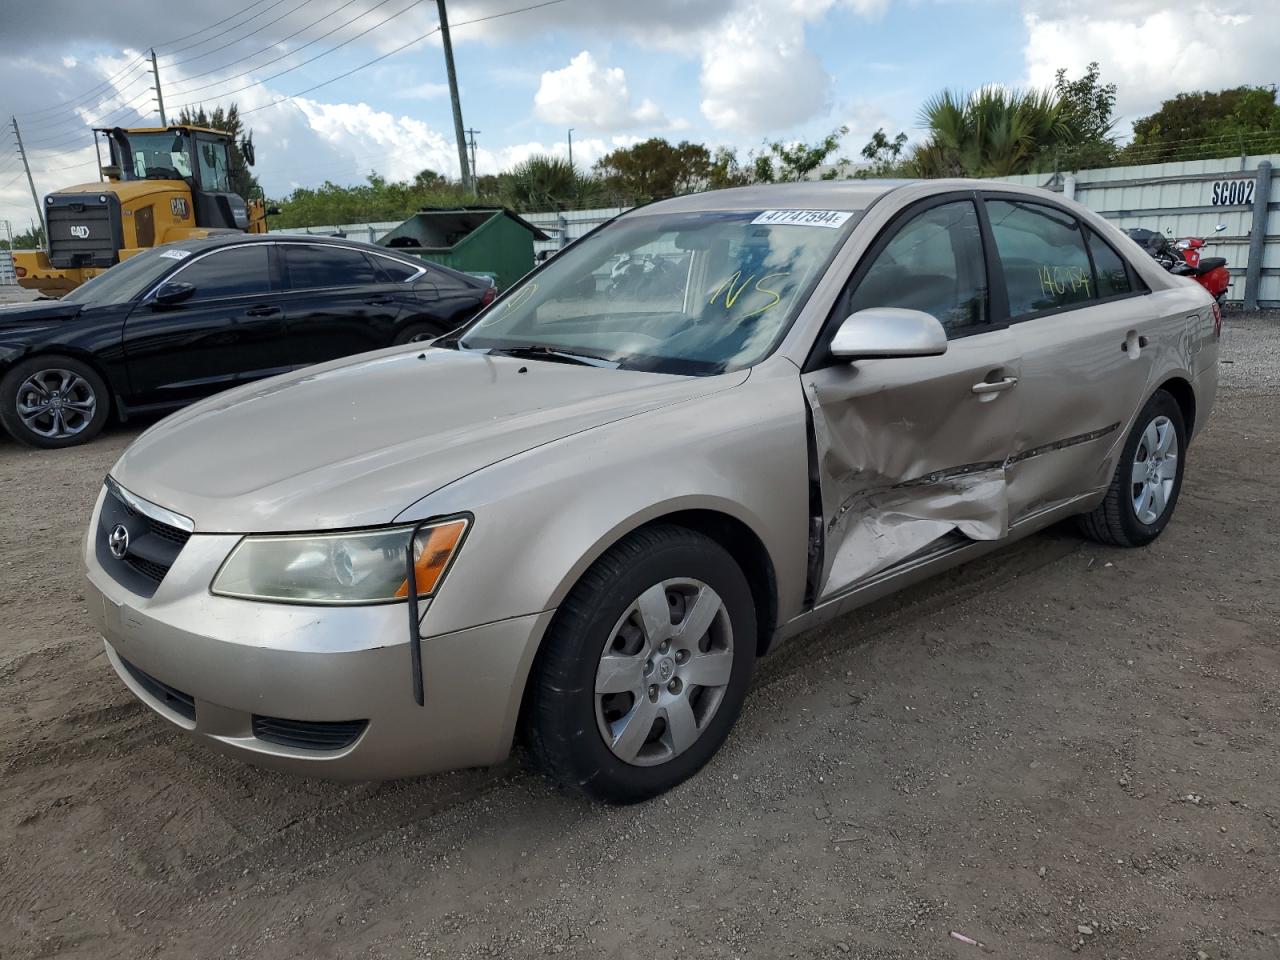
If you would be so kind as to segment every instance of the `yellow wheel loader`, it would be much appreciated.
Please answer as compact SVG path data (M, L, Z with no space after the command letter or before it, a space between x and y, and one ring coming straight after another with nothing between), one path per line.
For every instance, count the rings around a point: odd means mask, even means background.
M266 233L265 210L262 200L246 200L231 190L230 134L212 129L181 125L155 128L100 129L110 148L110 164L102 168L107 181L73 185L43 198L48 250L12 253L19 285L56 298L124 259L152 246L221 233ZM251 143L245 161L253 164Z

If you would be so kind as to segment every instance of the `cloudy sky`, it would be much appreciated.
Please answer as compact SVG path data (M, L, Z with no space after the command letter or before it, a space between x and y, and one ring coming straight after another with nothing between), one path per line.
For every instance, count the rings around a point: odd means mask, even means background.
M1130 122L1178 90L1276 82L1276 37L1280 31L1280 6L1248 0L1209 0L1172 5L1162 0L566 0L514 13L538 0L451 0L449 8L466 125L477 129L479 172L495 172L534 152L566 152L566 130L574 127L574 161L586 166L613 147L655 135L751 148L767 138L815 138L842 124L850 128L844 155L853 157L878 125L912 134L920 101L945 86L1049 84L1058 66L1077 73L1094 58L1120 87L1119 113ZM0 119L17 114L40 193L95 177L90 126L155 122L148 64L139 59L152 44L158 53L165 104L172 118L183 104L239 104L256 136L258 176L271 196L282 196L295 186L355 182L372 170L399 179L427 167L456 176L457 158L434 0L229 0L221 5L167 0L44 0L41 4L0 0ZM0 216L25 229L33 210L8 129L0 131Z

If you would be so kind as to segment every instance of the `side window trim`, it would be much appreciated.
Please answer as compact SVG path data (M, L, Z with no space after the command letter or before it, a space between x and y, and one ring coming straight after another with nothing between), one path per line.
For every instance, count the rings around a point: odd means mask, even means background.
M998 261L999 281L999 294L1002 304L1005 325L1022 323L1145 294L1150 291L1138 288L1144 285L1129 260L1108 244L1125 265L1131 288L1130 292L1103 298L1093 296L1086 300L1012 317L1009 313L1007 287L1004 276L1003 263L995 247L993 232L990 239L991 251L988 262ZM1020 202L1044 206L1070 219L1079 233L1089 261L1094 292L1098 290L1096 266L1090 242L1090 235L1097 236L1100 242L1108 243L1097 231L1071 211L1048 199L998 191L983 190L978 192L980 219L990 231L990 221L986 206L987 201ZM988 241L984 233L984 244Z
M1094 240L1106 246L1117 259L1124 265L1126 276L1130 287L1129 291L1111 295L1104 298L1098 298L1099 304L1149 294L1150 290L1138 274L1131 261L1117 250L1102 234L1091 225L1082 221L1086 238L1086 244L1090 254L1091 263L1093 259L1093 244ZM1095 264L1095 284L1097 279Z
M407 267L412 266L398 259L373 251L362 251L371 259L376 261L383 260L402 266ZM428 269L424 266L411 265L416 267L417 272L401 281L388 280L384 282L393 283L411 283L421 279ZM379 264L375 263L375 267L380 266Z
M151 299L160 287L167 283L178 280L181 274L199 262L225 252L261 246L269 248L274 244L260 243L241 243L218 248L193 255L186 259L174 270L155 283L138 302L145 303ZM275 287L276 276L271 267L271 252L268 248L268 274L269 290L258 293L224 295L208 298L210 300L244 300L273 295L283 291ZM205 302L197 298L191 302Z
M293 285L292 274L288 267L288 257L282 250L280 260L283 268L282 272L286 283L285 289L291 292L307 292L360 287L387 281L380 280L381 274L376 265L370 262L371 254L363 249L342 244L320 244L303 241L289 241L281 243L277 241L276 246L299 248L321 251L337 249L362 256L368 266L375 273L375 278L367 284L362 283L352 284L347 283L324 286L297 287Z
M982 231L983 211L976 190L956 190L934 195L917 201L898 211L876 236L846 280L819 334L815 339L803 366L805 372L829 365L828 346L838 327L848 315L848 305L853 294L877 258L898 234L902 228L917 216L935 207L960 201L973 202L979 222L988 287L992 283L991 258L988 254L986 234ZM1005 324L997 321L989 289L987 309L987 322L959 332L948 331L948 341L988 333L1003 328Z

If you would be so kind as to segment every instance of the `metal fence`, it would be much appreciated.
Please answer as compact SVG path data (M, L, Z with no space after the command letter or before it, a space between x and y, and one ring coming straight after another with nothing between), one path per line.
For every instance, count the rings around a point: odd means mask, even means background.
M1038 186L1068 195L1124 228L1142 227L1163 232L1172 237L1198 236L1206 238L1208 255L1226 257L1233 276L1228 298L1247 307L1280 307L1280 187L1274 187L1280 155L1274 154L1090 170L1068 175L1027 175L997 179L1006 182ZM1216 224L1225 224L1226 230L1215 235Z

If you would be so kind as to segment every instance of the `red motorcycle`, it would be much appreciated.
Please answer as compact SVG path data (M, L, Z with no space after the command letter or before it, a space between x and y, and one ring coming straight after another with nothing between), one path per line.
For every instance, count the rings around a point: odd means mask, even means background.
M1126 232L1146 250L1163 267L1176 275L1189 276L1206 289L1217 301L1220 306L1224 305L1230 282L1230 275L1226 259L1221 257L1203 257L1202 252L1207 242L1204 238L1188 237L1172 243L1161 233L1141 228L1133 228ZM1218 233L1226 229L1226 224L1218 224L1213 231Z

